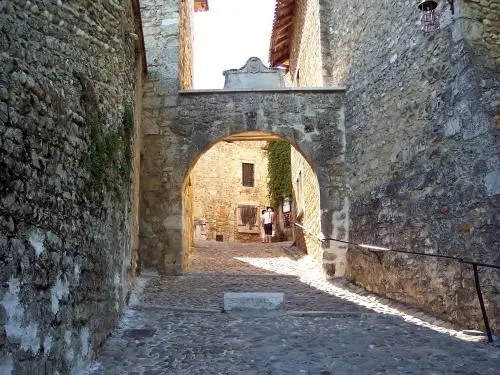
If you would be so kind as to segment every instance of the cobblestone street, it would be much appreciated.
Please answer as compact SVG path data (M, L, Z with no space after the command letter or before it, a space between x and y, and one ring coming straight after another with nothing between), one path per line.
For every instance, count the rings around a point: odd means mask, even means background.
M104 346L95 362L85 370L85 374L321 374L497 374L500 367L500 351L497 340L492 344L487 344L484 337L473 332L460 331L448 324L417 311L369 294L345 282L324 280L311 258L290 250L289 243L232 245L222 243L207 242L194 250L190 272L179 277L161 277L152 272L145 271L138 282L122 321ZM285 292L285 313L278 315L251 315L222 313L223 292L232 291Z

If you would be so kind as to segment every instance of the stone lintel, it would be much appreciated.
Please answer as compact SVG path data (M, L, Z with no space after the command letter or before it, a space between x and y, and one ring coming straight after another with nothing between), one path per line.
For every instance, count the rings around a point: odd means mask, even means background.
M274 293L266 292L224 292L224 311L228 312L235 311L233 312L272 311L280 311L284 310L284 293L278 292Z

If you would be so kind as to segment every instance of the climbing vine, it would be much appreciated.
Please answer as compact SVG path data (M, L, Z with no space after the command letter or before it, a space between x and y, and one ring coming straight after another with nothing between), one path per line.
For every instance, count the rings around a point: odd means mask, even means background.
M267 152L268 162L268 189L271 205L276 208L280 205L283 197L291 196L291 145L285 141L274 141L272 142L268 142Z

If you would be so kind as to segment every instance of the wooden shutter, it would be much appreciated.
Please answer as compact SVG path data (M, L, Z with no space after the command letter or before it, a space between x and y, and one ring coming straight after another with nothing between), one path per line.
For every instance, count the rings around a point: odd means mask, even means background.
M254 164L248 163L242 163L242 180L243 186L253 187L254 185Z

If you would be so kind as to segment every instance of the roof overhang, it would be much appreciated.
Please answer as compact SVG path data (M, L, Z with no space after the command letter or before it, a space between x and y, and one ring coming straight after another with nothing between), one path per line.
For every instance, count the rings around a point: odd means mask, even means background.
M208 0L194 0L194 11L197 12L204 12L209 10Z
M134 18L134 23L135 33L137 36L137 43L139 44L139 48L141 56L140 55L142 65L143 73L147 73L147 65L144 40L142 23L141 16L139 0L132 0L132 6Z
M293 24L296 6L295 0L276 0L274 19L270 43L269 55L270 67L283 67L289 70L290 60L291 42L293 30Z

